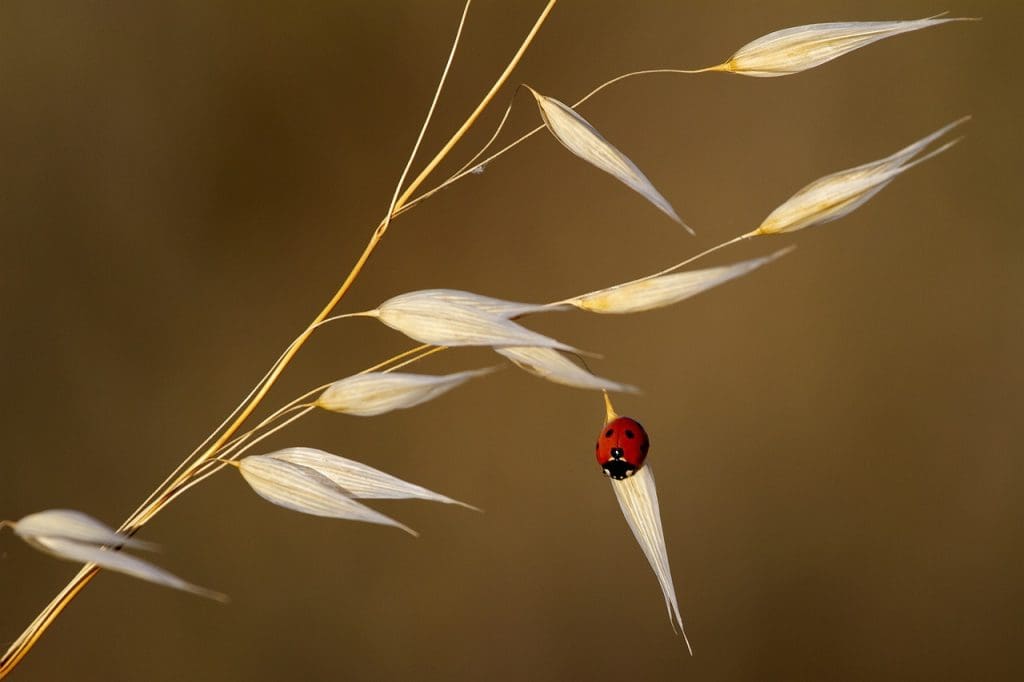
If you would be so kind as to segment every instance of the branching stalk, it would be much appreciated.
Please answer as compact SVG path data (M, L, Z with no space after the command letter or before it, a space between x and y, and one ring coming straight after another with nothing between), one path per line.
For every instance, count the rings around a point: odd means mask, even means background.
M219 451L243 425L260 405L281 374L323 320L330 315L352 286L386 232L392 218L402 210L412 196L469 130L507 81L558 1L549 0L515 54L490 89L460 127L425 167L392 202L386 216L373 231L365 248L333 296L307 327L289 346L246 401L232 421L193 461L171 477L173 482L158 487L162 492L153 496L120 527L121 532L132 535L168 504L202 465L217 456ZM95 565L87 563L42 611L0 658L0 678L6 677L19 663L58 616L99 571ZM450 56L438 92L448 71ZM415 149L403 176L414 159ZM459 28L460 34L465 15L465 10ZM458 41L457 36L452 48L453 53ZM420 140L426 128L425 123L420 135Z

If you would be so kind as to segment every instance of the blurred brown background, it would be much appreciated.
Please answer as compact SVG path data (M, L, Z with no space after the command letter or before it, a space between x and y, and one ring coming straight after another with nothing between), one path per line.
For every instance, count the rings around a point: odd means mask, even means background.
M670 309L630 317L548 316L530 326L603 355L594 371L642 386L645 394L615 401L650 430L669 550L694 659L669 627L660 592L591 454L603 413L600 397L506 370L417 409L366 420L316 413L266 447L302 444L339 452L484 508L485 513L414 502L376 505L422 532L417 541L392 529L300 516L262 502L228 471L181 500L142 533L165 547L157 562L191 580L231 594L228 607L106 573L89 587L17 670L18 680L706 680L1021 679L1022 305L1020 3L989 0L951 6L918 0L601 3L566 0L556 10L514 78L568 102L613 75L643 67L711 65L758 35L786 26L832 20L916 18L943 11L986 18L894 38L797 77L766 80L719 75L650 77L622 83L586 105L584 115L635 160L699 233L692 239L628 189L572 157L545 134L398 221L343 308L363 310L410 288L455 287L518 300L548 301L645 274L754 227L771 210L812 178L884 156L967 113L961 145L910 172L842 222L729 251L706 263L732 262L796 242L797 252L753 275ZM0 7L3 431L0 518L53 507L76 507L115 525L220 420L330 295L383 213L441 71L461 5L448 2L4 3ZM539 1L477 3L422 158L430 158L500 72L543 4ZM409 347L408 340L370 321L356 319L324 330L279 385L273 405ZM0 536L0 641L10 642L76 569L38 554L5 533ZM495 362L486 351L462 351L421 365L428 373ZM446 167L453 170L489 136L510 90ZM505 140L538 122L533 103L519 96Z

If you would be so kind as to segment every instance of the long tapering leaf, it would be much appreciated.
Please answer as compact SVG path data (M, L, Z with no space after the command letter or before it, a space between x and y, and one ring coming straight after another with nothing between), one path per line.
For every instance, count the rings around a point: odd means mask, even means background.
M610 143L587 121L574 110L558 100L541 94L528 87L535 98L545 125L555 138L573 154L616 178L641 195L672 219L693 233L689 226L685 224L668 201L658 191L650 181L630 159Z
M316 401L317 406L331 411L360 416L372 416L399 409L407 409L431 400L474 378L492 372L493 367L438 376L393 372L372 372L345 378L331 384Z
M681 618L669 564L660 515L657 493L651 466L647 464L639 469L635 475L621 480L611 480L611 484L627 522L653 570L661 587L673 627L677 624L691 654L692 650Z
M471 509L475 507L398 478L362 463L316 449L301 447L293 447L266 454L266 456L312 469L330 479L352 497L368 499L419 499L463 506Z
M413 535L418 534L406 526L356 501L331 479L314 469L264 455L255 455L241 459L238 468L244 479L257 494L273 504L311 515L353 520L397 527Z

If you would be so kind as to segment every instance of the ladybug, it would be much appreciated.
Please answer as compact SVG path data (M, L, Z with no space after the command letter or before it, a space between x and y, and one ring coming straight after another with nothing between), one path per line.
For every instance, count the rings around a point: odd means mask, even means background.
M643 426L634 419L627 417L618 417L605 425L598 437L596 445L596 458L605 475L615 480L623 480L632 475L643 465L650 446L650 440Z

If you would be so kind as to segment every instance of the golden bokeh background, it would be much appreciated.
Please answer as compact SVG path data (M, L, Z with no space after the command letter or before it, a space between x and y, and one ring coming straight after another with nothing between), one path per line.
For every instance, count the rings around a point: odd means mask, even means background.
M706 261L723 264L797 243L797 251L757 273L669 309L628 317L546 316L529 325L604 356L592 369L645 390L615 402L649 429L672 567L695 658L670 628L659 589L591 455L603 414L599 395L547 384L510 368L416 409L369 419L315 413L266 446L308 445L344 454L483 508L485 513L410 501L374 505L421 531L419 540L387 528L301 516L263 503L229 470L181 499L141 534L163 546L158 564L233 597L228 607L108 573L98 576L12 676L19 680L849 680L1018 679L1022 678L1022 304L1020 3L986 0L951 7L917 0L601 3L566 0L555 11L513 79L568 101L614 75L639 68L708 66L767 31L817 21L918 18L943 10L985 18L900 36L795 77L655 76L624 82L592 100L582 113L640 166L699 234L691 238L628 189L572 157L544 134L398 220L342 309L363 310L411 288L452 287L528 302L552 300L646 274L749 229L803 184L833 171L881 158L964 114L974 114L955 149L912 170L844 220L788 237L758 240ZM461 7L458 2L366 2L1 3L0 20L3 425L0 519L60 506L81 509L114 525L224 416L331 294L384 212L441 70ZM422 159L429 158L499 74L543 4L507 1L476 4ZM270 406L407 348L409 341L371 321L355 319L324 329L280 383ZM0 533L0 642L10 642L76 569ZM486 140L512 93L510 88L445 167L450 172ZM459 351L422 363L428 373L493 364L486 351ZM503 140L537 123L535 105L520 94Z

